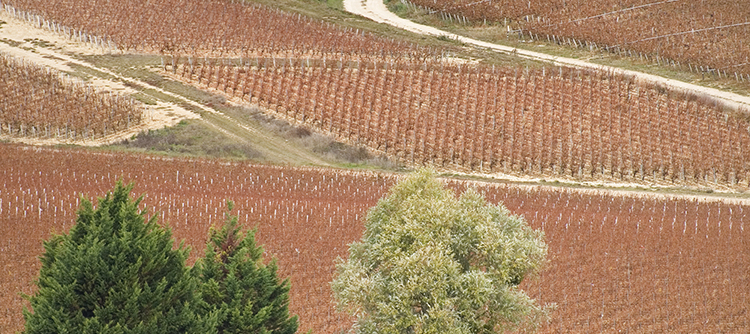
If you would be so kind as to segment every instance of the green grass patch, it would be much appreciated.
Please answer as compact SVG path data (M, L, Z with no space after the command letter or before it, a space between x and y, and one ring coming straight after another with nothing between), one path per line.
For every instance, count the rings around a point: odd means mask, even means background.
M113 72L126 77L136 78L150 84L149 80L159 80L160 76L157 75L149 77L149 67L156 67L160 66L162 57L157 55L142 55L120 54L114 54L110 55L75 55L77 59L87 62L97 67L106 68Z
M41 47L45 48L49 47L54 46L54 44L50 42L43 40L37 39L39 38L29 39L28 38L23 40L37 47Z
M123 148L185 156L195 156L242 159L262 159L261 153L250 144L233 141L222 134L209 128L200 120L181 121L176 126L155 130L140 133L132 138L111 147L118 148Z
M70 67L74 71L66 73L72 76L81 78L85 81L89 80L94 77L116 81L117 78L107 73L85 66L69 62L65 64Z
M7 44L12 47L17 47L21 45L22 43L17 41L6 38L0 38L0 42Z
M131 95L132 98L143 103L147 105L157 105L157 100L151 96L147 95L143 93L137 93Z
M408 16L409 14L413 14L412 12L403 2L399 1L386 0L385 2L387 7L391 12L395 13L400 16Z
M222 104L218 109L225 114L246 124L252 124L295 146L300 147L306 151L311 152L336 165L347 167L366 167L393 170L401 168L400 164L386 157L372 154L364 146L356 146L338 142L329 136L316 131L306 125L294 125L284 120L275 118L265 113L259 107L231 106Z
M343 5L343 0L325 0L326 2L327 7L333 9L337 10L342 11L344 10Z

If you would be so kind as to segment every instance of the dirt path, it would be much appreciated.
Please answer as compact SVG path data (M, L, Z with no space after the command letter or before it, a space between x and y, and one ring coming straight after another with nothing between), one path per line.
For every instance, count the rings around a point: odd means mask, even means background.
M87 146L97 146L120 141L144 130L155 129L173 125L184 119L200 118L210 127L230 137L254 143L261 143L261 153L277 161L296 164L313 164L319 166L329 166L327 162L316 156L278 139L267 133L235 119L213 108L194 101L190 99L130 77L125 77L106 68L93 65L75 58L74 55L101 55L109 52L85 43L78 42L45 30L35 28L27 23L8 16L4 11L0 10L0 20L7 22L0 27L0 52L11 54L27 61L46 66L65 72L74 72L71 63L106 75L92 78L86 81L101 90L114 91L128 95L138 91L128 86L142 86L168 96L203 113L203 117L172 102L158 101L156 106L149 106L149 120L141 126L109 137L93 140L69 142L53 139L13 138L9 140L37 145L72 144ZM642 184L619 184L600 182L575 182L579 187L567 188L572 191L591 192L612 192L624 195L688 198L711 201L750 201L750 199L724 197L720 194L706 195L677 194L665 193L669 190L653 191L626 190L650 186ZM371 8L379 8L379 12L393 22L400 22L404 25L415 25L420 33L443 35L452 35L433 28L415 24L397 17L386 9L381 0L367 0L368 8L363 0L345 0L346 9L367 17L375 15ZM514 177L510 175L492 174L494 175L466 175L470 178L478 176L501 181L517 182L530 185L541 180L530 178ZM514 52L512 48L497 45L495 49L501 52ZM375 19L380 22L388 22L383 19ZM168 72L159 74L169 77ZM595 68L601 65L588 64ZM540 186L545 187L560 188L551 186Z
M437 36L446 36L464 43L469 44L503 53L512 54L529 59L543 61L562 66L603 70L635 77L645 82L657 83L674 90L707 94L719 100L728 106L735 108L744 108L750 111L750 97L692 84L655 75L596 64L581 60L550 55L477 40L458 35L429 26L420 24L401 18L389 11L382 0L343 0L345 10L351 13L365 17L379 23L385 23L402 29L421 34Z
M0 52L7 54L31 63L49 67L62 72L71 73L76 71L71 65L82 67L103 75L90 78L85 81L99 91L109 91L130 95L138 92L134 87L143 87L168 96L182 105L189 105L192 109L202 112L204 116L185 109L173 101L162 101L154 97L156 105L146 107L146 121L139 125L107 137L74 141L54 138L23 138L0 136L0 139L34 145L74 144L84 146L99 146L122 141L142 131L172 126L185 119L202 119L207 126L235 140L246 141L259 144L254 146L264 157L277 162L326 166L331 165L319 157L274 137L270 134L239 121L213 108L134 78L123 76L108 69L76 59L74 55L107 55L110 51L95 47L91 44L76 41L43 29L36 28L27 22L16 19L0 9L0 21L6 22L0 26Z
M365 17L379 23L383 23L420 34L436 36L446 36L464 43L529 59L543 61L563 66L601 70L629 75L645 82L657 83L675 90L708 94L731 107L738 108L744 108L750 112L750 97L649 74L596 64L581 60L561 57L485 42L458 35L429 26L416 23L400 17L389 11L382 0L343 0L344 8L348 12ZM573 180L559 180L582 186L595 188L569 188L573 190L587 192L614 192L625 195L666 197L664 198L687 198L711 201L733 201L746 202L747 198L737 198L731 199L718 194L686 194L670 193L669 185L631 183L599 182L577 182ZM497 178L513 182L532 183L542 181L536 178L518 177L510 175L494 174L481 176L491 178ZM720 192L737 193L732 189L713 189ZM651 188L659 192L649 191L629 190L628 189ZM601 187L607 188L602 191Z
M42 29L35 28L26 22L13 18L4 11L0 9L0 20L5 22L0 28L0 52L4 53L31 63L49 67L62 72L74 72L71 64L88 68L105 74L112 79L95 77L85 82L100 92L109 91L127 95L137 93L135 89L128 87L126 83L152 88L148 84L119 75L104 68L96 67L71 56L76 54L95 55L106 54L105 50L93 47L89 44L81 43ZM35 145L74 144L85 146L100 146L124 140L142 131L161 128L174 125L184 119L194 119L200 116L175 104L162 101L157 101L155 106L146 106L146 115L143 123L112 135L95 139L71 140L52 138L21 138L0 136L1 139ZM161 91L165 94L171 93Z

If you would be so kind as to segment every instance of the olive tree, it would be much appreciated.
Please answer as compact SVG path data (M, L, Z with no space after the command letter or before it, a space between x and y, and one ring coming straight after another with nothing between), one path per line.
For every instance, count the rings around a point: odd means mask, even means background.
M517 286L526 278L538 272L545 263L547 249L542 232L530 228L522 217L511 214L502 204L491 205L475 189L469 189L458 198L437 179L432 171L421 170L393 187L388 195L368 212L363 240L350 244L348 260L338 259L335 279L331 284L338 307L354 315L358 319L354 329L357 333L491 333L522 328L533 329L548 315L549 307L540 306Z

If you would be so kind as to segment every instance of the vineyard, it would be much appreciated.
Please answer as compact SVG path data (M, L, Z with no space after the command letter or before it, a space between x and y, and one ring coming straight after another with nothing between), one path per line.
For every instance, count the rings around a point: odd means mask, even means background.
M496 21L522 29L526 37L552 42L590 48L600 48L608 51L643 57L656 63L675 65L696 72L710 72L744 81L750 79L750 8L745 1L717 1L643 0L616 1L612 0L582 1L549 0L539 1L513 0L509 1L441 0L409 0L412 4L426 8L431 12L437 11L447 18L479 22Z
M214 0L49 0L0 0L0 10L35 25L104 49L161 54L162 64L159 74L267 108L276 117L315 128L350 144L363 146L414 165L432 165L445 170L498 173L568 180L601 180L746 190L750 185L750 127L747 110L732 110L704 96L672 91L617 74L560 68L491 67L440 58L440 52L240 1ZM43 240L72 227L81 196L101 196L120 179L136 183L135 194L145 193L143 203L192 248L192 262L201 254L209 227L224 220L225 200L233 200L241 222L259 229L256 237L269 256L277 256L281 277L291 277L290 312L300 315L300 331L334 334L351 327L352 318L334 311L329 284L334 271L334 258L347 255L347 244L361 237L365 215L400 177L396 174L260 165L247 162L159 157L155 156L0 144L0 306L0 333L22 330L23 294L32 294ZM750 201L625 193L452 180L445 182L458 191L473 185L493 203L501 202L547 234L550 264L538 280L524 282L524 288L542 303L558 305L542 332L744 332L749 328L750 242L743 225L750 222ZM471 1L414 1L410 1L474 20L509 18L534 37L562 43L579 39L613 50L675 60L692 69L696 66L748 74L749 10L736 2L633 1ZM119 95L99 92L47 70L0 55L0 135L48 138L87 138L104 136L140 123L143 112L141 105Z
M347 142L366 146L413 164L428 164L461 170L513 173L527 175L643 181L671 184L699 183L748 186L750 175L750 131L743 115L732 113L709 99L694 95L671 93L661 88L618 75L561 68L529 69L462 65L445 62L376 62L348 60L325 61L304 59L255 58L242 65L225 61L207 59L198 63L184 63L170 70L181 79L265 106L293 122L310 124Z
M103 48L131 51L145 51L177 56L202 57L250 57L280 55L291 57L321 58L335 54L363 57L394 55L420 57L431 54L429 50L405 43L379 37L366 33L312 20L303 16L270 9L244 1L204 0L189 1L173 0L150 1L146 0L105 1L85 0L0 0L5 11L16 17L30 21L36 25Z
M466 171L497 172L544 177L658 183L668 185L702 185L746 188L750 180L750 133L744 111L730 110L703 96L673 92L619 75L559 68L543 69L499 68L455 62L435 57L431 51L254 5L213 0L182 3L175 0L155 1L135 0L103 3L79 0L57 0L53 3L21 0L4 4L6 11L46 28L98 45L162 53L164 74L272 108L277 115L297 123L309 124L342 140L396 157L410 164L427 164ZM168 8L191 9L173 14Z
M328 285L334 270L333 259L346 254L347 244L361 237L365 212L394 184L398 177L381 173L264 166L240 162L164 158L138 155L5 145L0 146L0 185L0 261L2 265L0 305L5 306L0 313L0 332L12 332L23 328L22 299L17 292L32 293L32 281L40 268L36 256L42 253L42 240L71 228L81 196L101 196L120 178L136 182L135 194L145 193L143 203L192 247L194 259L203 248L209 226L222 222L225 199L233 200L242 223L260 228L257 237L269 255L278 257L281 277L291 277L291 311L300 315L301 330L335 334L351 325L351 319L334 312ZM747 201L716 202L682 198L654 197L503 184L450 181L449 185L458 190L475 185L492 202L502 201L512 212L523 215L533 227L543 229L550 247L550 265L537 281L525 283L525 289L542 303L557 303L552 322L541 332L742 332L748 328L750 244L744 228L750 216L743 211L750 208Z
M102 137L139 125L144 115L144 107L133 100L117 94L97 92L90 86L68 79L51 69L23 62L0 53L0 135L15 137L58 138L71 139L94 138Z

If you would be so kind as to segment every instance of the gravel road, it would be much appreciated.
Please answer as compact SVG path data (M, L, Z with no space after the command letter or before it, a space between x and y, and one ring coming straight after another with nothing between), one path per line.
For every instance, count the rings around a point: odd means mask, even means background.
M477 40L458 35L429 26L420 24L401 18L389 11L382 0L344 0L344 7L346 11L372 20L376 22L388 24L402 29L421 34L437 36L443 35L461 42L479 47L493 50L535 60L546 61L556 65L581 68L596 69L633 76L645 82L651 82L660 84L671 89L704 94L712 96L728 106L736 108L744 108L750 111L750 97L671 79L655 75L596 64L581 60L550 55Z

